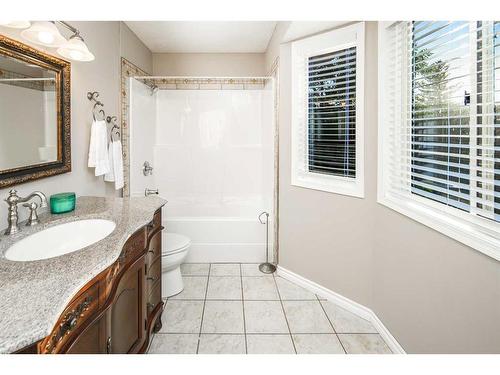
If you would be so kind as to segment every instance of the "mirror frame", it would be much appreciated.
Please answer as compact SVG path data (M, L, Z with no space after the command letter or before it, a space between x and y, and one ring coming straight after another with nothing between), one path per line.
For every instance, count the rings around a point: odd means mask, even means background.
M58 138L57 145L57 160L49 162L19 167L0 171L0 189L27 182L59 174L67 173L71 171L71 100L70 96L71 86L71 64L67 61L51 55L36 49L23 43L0 34L0 54L38 66L55 72L56 76L55 86L56 90L57 118L57 132Z

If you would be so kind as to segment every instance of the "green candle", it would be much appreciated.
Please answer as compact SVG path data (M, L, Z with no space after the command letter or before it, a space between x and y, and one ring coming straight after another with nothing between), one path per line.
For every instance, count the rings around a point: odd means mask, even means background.
M75 210L76 200L76 194L73 192L67 192L55 194L50 196L50 206L52 214L59 214L69 212Z

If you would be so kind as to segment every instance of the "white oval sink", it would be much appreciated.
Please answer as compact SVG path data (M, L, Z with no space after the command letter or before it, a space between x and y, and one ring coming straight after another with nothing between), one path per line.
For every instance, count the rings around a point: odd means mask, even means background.
M109 220L95 219L89 220L81 220L58 225L33 234L17 242L8 249L5 254L6 258L13 261L32 261L50 258L74 252L99 241L112 233L116 226L114 222Z

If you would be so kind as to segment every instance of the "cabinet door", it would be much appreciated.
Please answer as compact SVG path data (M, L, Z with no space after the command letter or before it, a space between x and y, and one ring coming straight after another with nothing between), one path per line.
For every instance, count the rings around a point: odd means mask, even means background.
M67 350L66 353L71 354L103 354L107 352L106 347L107 330L106 329L106 317L104 313L102 316L92 322L76 339Z
M109 353L122 354L132 352L136 352L142 345L145 335L145 305L144 286L145 267L144 258L140 258L123 276L118 285L114 300L109 311L109 330L110 334L109 343Z

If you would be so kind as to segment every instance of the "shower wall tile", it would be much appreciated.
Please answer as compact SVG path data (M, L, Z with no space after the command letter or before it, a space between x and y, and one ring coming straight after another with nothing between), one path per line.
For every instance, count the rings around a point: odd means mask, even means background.
M221 85L222 84L214 83L208 83L204 84L200 84L199 86L199 89L215 90L219 90L222 88Z
M184 84L178 84L176 85L178 90L195 90L199 89L199 84L186 83Z
M229 83L231 84L224 84L222 85L222 89L231 90L243 90L245 88L244 85L245 84L233 84Z
M127 93L128 91L128 78L134 76L148 76L149 74L126 59L122 57L121 60L121 85L120 89L121 97L121 106L120 121L121 127L120 131L122 144L123 166L124 174L124 181L123 196L126 197L130 196L130 153L129 130L129 98Z

